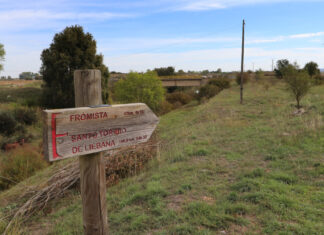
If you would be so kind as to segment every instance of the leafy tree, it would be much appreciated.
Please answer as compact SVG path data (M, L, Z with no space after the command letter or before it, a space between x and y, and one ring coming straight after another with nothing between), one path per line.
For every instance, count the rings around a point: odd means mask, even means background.
M209 70L204 70L200 73L203 75L208 75L209 74Z
M3 64L1 62L4 61L5 52L3 44L0 44L0 70L1 72L3 69Z
M66 27L62 32L55 35L53 41L48 49L43 50L41 57L42 62L41 73L45 82L45 87L43 95L44 105L47 107L54 107L58 108L69 107L74 107L74 87L73 78L74 70L81 69L98 69L101 71L102 83L102 94L103 102L106 103L108 99L108 79L109 75L108 68L103 63L103 55L99 54L96 54L96 42L90 33L84 33L82 26L74 25L76 26Z
M275 72L276 77L280 78L281 79L283 78L283 74L285 70L286 69L287 69L290 64L288 60L286 59L281 59L283 60L278 60L277 62L277 66L275 67L278 67L274 70Z
M285 70L283 74L283 77L288 85L288 87L290 91L295 98L297 103L296 107L299 109L301 107L300 104L301 99L306 95L309 90L311 85L310 80L310 78L308 74L305 70L299 71L298 70L295 65L289 65Z
M184 70L180 69L179 71L178 69L178 75L184 75L185 74Z
M164 94L165 92L162 86L162 82L157 76L155 72L149 71L141 75L140 73L132 72L127 75L126 79L122 79L117 82L114 86L114 97L119 101L123 103L127 103L140 102L146 103L153 111L158 111L162 102L164 99Z
M30 80L34 79L38 76L40 75L38 73L28 72L23 72L19 74L19 79Z
M175 74L175 68L171 66L167 67L155 68L154 70L158 75L159 76L170 76Z
M319 74L320 72L320 70L318 68L318 64L312 61L310 62L309 62L304 66L304 70L308 71L307 72L311 77L312 78L314 77L312 76Z

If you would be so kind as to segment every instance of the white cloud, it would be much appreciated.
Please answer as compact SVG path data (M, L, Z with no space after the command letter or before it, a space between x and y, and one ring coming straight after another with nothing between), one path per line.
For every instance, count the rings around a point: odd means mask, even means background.
M116 13L106 12L93 12L87 13L65 12L53 12L46 10L13 10L11 11L6 11L0 12L0 18L1 22L5 21L22 20L59 20L90 19L98 19L102 20L116 18L131 17L135 15L127 14Z
M175 5L173 10L182 11L202 11L207 10L220 9L239 6L245 5L262 4L282 3L283 2L323 2L323 0L177 0L179 1L174 1Z
M324 34L324 32L318 32L316 33L311 33L301 34L297 34L289 36L291 38L310 38L314 37L323 36Z
M30 29L34 30L41 29L55 29L60 28L68 24L72 24L79 23L83 21L89 22L94 21L101 21L119 18L126 18L135 17L135 14L129 14L109 12L81 12L63 11L59 12L46 10L34 10L29 9L25 10L0 11L0 30L15 31Z
M117 52L123 52L131 50L135 50L143 52L150 52L162 49L166 50L169 46L177 47L181 47L196 44L204 44L231 43L231 45L235 44L239 45L241 41L241 37L225 37L216 36L212 37L202 37L164 38L120 38L109 40L101 40L106 42L101 43L102 50L108 53ZM278 36L270 38L255 38L247 37L246 44L249 45L275 43L290 40L296 40L304 38L316 38L324 34L324 32L315 32L317 33L294 34L295 35Z
M181 47L196 44L218 43L229 42L238 42L242 39L234 37L202 37L192 38L188 37L188 38L182 37L184 38L124 38L120 38L108 40L101 40L102 42L98 42L98 47L100 44L102 50L108 52L108 53L113 52L123 52L131 50L135 50L143 52L148 51L155 51L161 49L170 49L170 47Z
M225 5L222 3L215 1L192 1L194 2L189 2L185 4L184 5L177 8L177 10L190 11L198 11L214 9L220 9L225 8Z
M281 36L277 37L268 39L251 39L246 42L248 44L253 44L268 43L273 43L282 41L286 39L287 39L287 37Z
M324 35L324 32L315 32L317 33L312 33L296 34L292 35L280 36L275 37L266 39L258 38L260 39L251 39L247 40L246 44L251 44L268 43L279 42L287 40L296 39L313 38L319 37Z

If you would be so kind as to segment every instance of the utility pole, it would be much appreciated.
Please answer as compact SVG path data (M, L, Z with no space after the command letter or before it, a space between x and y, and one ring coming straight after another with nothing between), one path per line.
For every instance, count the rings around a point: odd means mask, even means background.
M244 62L244 32L245 22L243 18L242 31L242 47L241 64L241 74L240 91L240 104L243 104L243 78Z
M274 71L274 60L272 58L272 71Z

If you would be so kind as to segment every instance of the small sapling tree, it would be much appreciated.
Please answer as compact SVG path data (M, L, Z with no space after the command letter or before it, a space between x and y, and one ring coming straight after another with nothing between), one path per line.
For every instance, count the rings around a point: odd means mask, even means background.
M304 70L307 71L307 72L310 76L312 79L315 75L320 74L320 70L318 68L318 64L314 62L310 61L312 62L308 62L304 67Z
M285 70L283 74L283 77L287 84L288 84L288 88L296 100L297 104L296 106L298 110L299 109L301 108L300 102L302 98L306 95L310 88L310 78L308 74L305 70L299 71L298 70L295 65L289 65Z
M165 92L161 81L158 77L156 73L152 71L148 71L147 73L141 74L135 72L131 72L127 75L126 79L122 79L117 82L114 87L114 98L118 101L124 103L142 102L146 104L154 111L158 111L162 102L164 99L164 94Z
M0 44L0 71L4 70L3 69L3 65L2 63L4 60L5 52L3 44Z
M283 60L278 60L277 63L275 71L274 69L276 77L280 79L282 79L286 69L288 68L290 64L288 60L286 59L281 59Z

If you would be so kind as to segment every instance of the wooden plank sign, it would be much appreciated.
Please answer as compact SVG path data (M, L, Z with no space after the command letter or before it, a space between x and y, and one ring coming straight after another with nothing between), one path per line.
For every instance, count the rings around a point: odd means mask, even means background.
M158 117L149 109L146 104L141 103L114 105L104 105L96 107L85 107L66 109L43 110L44 132L44 150L45 158L49 161L54 161L64 159L70 157L77 156L114 149L125 146L133 145L147 141L156 127L159 121Z

